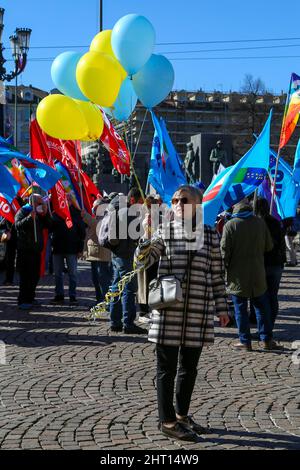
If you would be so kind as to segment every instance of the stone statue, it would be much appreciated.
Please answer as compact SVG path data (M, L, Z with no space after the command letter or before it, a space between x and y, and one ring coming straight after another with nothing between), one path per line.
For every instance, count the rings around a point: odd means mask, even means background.
M188 183L192 185L195 181L195 172L194 174L195 166L195 154L192 141L187 144L187 149L188 149L184 162L185 171Z
M227 153L223 148L223 143L220 139L216 142L216 146L211 152L210 157L210 161L213 162L213 174L216 175L218 171L220 164L220 163L225 162L227 157Z

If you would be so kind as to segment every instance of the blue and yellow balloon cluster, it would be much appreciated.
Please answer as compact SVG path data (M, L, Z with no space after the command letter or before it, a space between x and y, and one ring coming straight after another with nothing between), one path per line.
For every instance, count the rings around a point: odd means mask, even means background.
M40 102L37 111L37 119L40 126L48 135L65 140L98 140L102 133L104 124L100 107L107 113L119 121L127 120L135 108L138 98L146 108L152 108L161 102L171 91L174 81L174 70L167 58L161 55L153 54L155 43L155 31L148 19L143 16L135 14L130 14L123 17L117 22L112 30L105 30L96 35L92 41L88 53L82 54L70 51L60 54L54 61L51 68L51 76L56 87L62 94L49 95Z

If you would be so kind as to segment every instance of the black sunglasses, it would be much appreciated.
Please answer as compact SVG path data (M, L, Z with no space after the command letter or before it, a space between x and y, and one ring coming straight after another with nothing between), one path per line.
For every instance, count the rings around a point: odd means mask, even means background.
M182 204L186 204L189 203L189 199L187 197L183 197L181 198L173 198L171 202L172 202L172 205L177 205L180 200L181 205Z

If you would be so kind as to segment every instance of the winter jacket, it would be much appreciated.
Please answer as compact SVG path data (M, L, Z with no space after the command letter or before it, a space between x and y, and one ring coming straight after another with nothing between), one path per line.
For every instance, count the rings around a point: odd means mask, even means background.
M264 219L269 230L272 238L273 244L273 249L270 251L265 253L264 257L265 261L265 267L275 266L279 266L283 268L286 261L286 248L284 235L284 231L281 226L280 222L270 215L267 215Z
M241 204L237 205L233 213L233 218L225 224L221 241L221 251L225 263L227 283L227 289L229 293L237 296L247 298L258 297L265 293L267 289L265 268L264 263L264 254L272 250L273 244L269 230L264 220L251 214L248 218L244 218L243 214L251 211L251 206Z
M78 254L83 252L85 236L86 229L79 210L71 206L70 210L73 226L70 228L67 227L65 222L62 218L55 214L53 216L53 229L52 227L53 235L52 240L53 254Z
M84 256L87 261L94 261L111 262L111 252L107 249L100 246L98 242L98 235L100 228L102 219L94 217L87 213L84 214L83 220L87 227L84 252Z
M17 249L20 251L25 251L35 253L41 253L43 249L44 245L44 241L43 232L44 229L50 229L52 226L52 222L49 214L44 215L46 216L37 215L35 221L36 219L36 241L35 236L34 221L31 215L31 211L28 210L26 206L20 209L17 213L15 217L15 226L17 233Z
M149 341L170 346L181 346L200 348L214 342L214 314L228 314L226 298L223 264L219 244L219 238L216 232L208 226L204 226L204 236L203 245L192 252L185 247L188 240L177 222L171 221L170 226L170 237L164 237L160 228L151 240L140 244L136 252L137 259L143 253L146 266L150 266L159 260L158 276L169 274L173 274L180 278L184 278L182 284L184 300L175 304L168 308L159 310L153 310L151 316L152 323L149 332ZM189 268L190 279L188 284L188 278L185 274L188 264L189 257L191 257L190 270Z

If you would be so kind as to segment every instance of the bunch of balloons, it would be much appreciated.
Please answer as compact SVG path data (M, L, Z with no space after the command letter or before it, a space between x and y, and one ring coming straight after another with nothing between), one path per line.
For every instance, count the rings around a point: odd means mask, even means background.
M130 14L123 17L117 22L112 30L105 30L96 35L92 41L88 52L84 54L73 52L65 52L56 57L51 68L51 75L56 88L63 94L53 94L48 96L41 101L37 109L37 119L40 126L50 136L65 140L96 140L101 136L103 129L103 118L99 107L119 121L127 120L133 111L138 98L146 108L152 108L161 102L171 91L174 81L174 70L167 58L161 55L153 54L155 43L155 31L148 19L143 16L135 14Z

